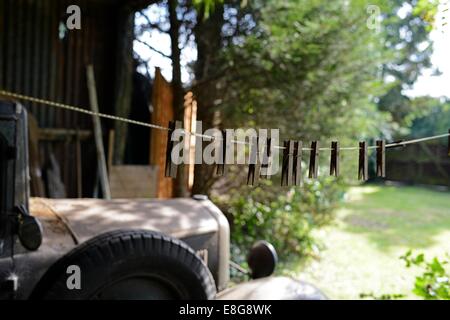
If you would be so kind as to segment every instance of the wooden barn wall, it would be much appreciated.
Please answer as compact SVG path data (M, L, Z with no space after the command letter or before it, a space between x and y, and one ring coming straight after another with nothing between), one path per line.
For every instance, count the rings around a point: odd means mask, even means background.
M66 0L0 0L0 88L23 94L82 107L89 108L86 84L85 68L87 64L93 63L95 67L100 112L113 113L116 39L116 27L117 5L111 5L112 1ZM91 129L93 121L89 116L28 102L22 102L35 118L41 128ZM75 165L75 145L69 141L61 142L40 142L41 157L53 151L61 167L62 176L68 196L76 196ZM89 175L83 174L83 196L91 196L95 167L91 166L96 163L93 139L83 142L83 173L89 172ZM60 23L65 23L67 18L66 9L71 4L79 5L81 9L81 30L68 30L63 39L59 39ZM103 122L104 127L112 127L111 123Z
M386 179L413 184L422 184L446 186L450 186L450 158L447 153L447 145L436 142L429 142L420 144L410 145L402 149L391 149L386 154Z

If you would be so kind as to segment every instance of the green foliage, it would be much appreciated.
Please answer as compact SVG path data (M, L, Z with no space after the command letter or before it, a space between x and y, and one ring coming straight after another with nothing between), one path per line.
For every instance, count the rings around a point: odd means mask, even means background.
M409 100L409 112L402 120L405 127L397 132L395 139L407 139L413 137L417 138L441 134L447 132L450 122L450 100L441 98L441 99L425 96L423 97L417 97ZM437 140L436 143L446 144L446 139Z
M415 137L420 137L445 133L448 129L450 125L450 101L443 102L438 99L423 97L414 99L413 105L417 111L411 122L411 135ZM446 141L442 139L442 143L446 143Z
M239 188L226 203L229 206L225 209L231 221L231 240L234 247L233 252L235 261L242 262L244 259L243 255L251 248L252 244L258 240L266 240L273 244L279 254L280 260L286 262L289 258L307 255L316 249L317 245L311 235L312 230L330 221L333 210L343 195L343 187L331 178L323 178L316 181L306 181L302 188L292 187L286 192L274 192L270 181L252 191Z
M435 21L435 17L437 13L439 2L439 0L418 0L413 10L413 12L414 16L419 17L427 24L425 27L427 31L431 31L433 24Z
M384 94L379 96L378 103L379 109L390 113L396 125L391 128L395 131L403 130L408 125L405 120L413 110L411 104L411 99L402 92L412 87L423 69L432 67L430 59L433 50L432 43L429 36L437 9L438 0L392 0L386 2L387 6L383 11L383 22L384 28L385 46L390 55L390 59L383 66L383 76L385 80L390 82L390 89Z
M431 261L427 261L423 253L413 256L412 251L408 250L400 259L404 261L407 268L417 267L422 273L415 277L414 287L412 291L415 295L427 300L450 300L450 278L449 259L448 254L445 259L439 259L438 257L434 257ZM362 298L370 298L378 300L387 300L403 298L406 295L398 294L384 294L380 296L376 296L371 293L367 294L363 293L359 295Z
M205 19L209 17L209 14L213 12L215 9L216 5L223 4L224 0L193 0L194 7L199 11L201 11L201 9L204 13L204 17Z
M250 126L280 128L284 138L293 137L304 140L318 139L323 140L334 138L358 140L368 135L376 135L382 123L388 120L387 115L380 113L371 101L372 98L381 94L385 91L379 71L379 66L387 60L380 35L368 29L366 23L367 18L366 5L360 2L313 0L281 2L273 0L264 2L260 8L255 9L255 27L252 32L230 43L223 51L224 64L228 65L228 72L221 84L221 103L218 107L223 115L223 126Z
M435 11L433 6L421 0L379 0L372 3L381 7L383 29L380 33L368 28L367 1L325 0L300 0L296 1L260 0L251 1L243 8L239 0L223 1L223 14L214 19L210 17L194 28L198 54L197 60L193 65L196 79L193 88L199 103L199 119L206 120L214 116L215 123L222 128L243 127L266 128L279 128L283 139L293 138L305 141L319 140L326 146L331 139L339 139L342 145L349 145L356 141L380 135L388 136L394 129L411 125L416 117L411 117L411 99L403 95L403 90L414 83L423 68L430 67L429 29ZM310 231L327 221L340 193L334 180L322 179L318 182L310 181L301 189L286 190L275 185L245 188L233 175L228 174L214 186L213 193L219 194L216 200L228 214L232 226L233 258L239 262L255 240L264 239L273 242L283 261L291 254L302 255L314 250L315 244ZM358 156L349 152L343 156L343 167L356 160ZM409 7L403 19L397 14L403 6ZM388 76L392 82L386 83Z
M417 266L422 269L422 274L416 277L413 292L416 295L428 300L450 300L450 271L448 267L449 260L447 256L446 259L440 259L435 257L430 261L426 261L424 254L419 254L414 257L410 249L405 255L399 258L405 261L407 267Z

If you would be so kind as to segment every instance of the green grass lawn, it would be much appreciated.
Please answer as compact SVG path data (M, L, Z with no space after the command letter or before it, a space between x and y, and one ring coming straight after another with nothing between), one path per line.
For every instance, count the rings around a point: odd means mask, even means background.
M415 276L419 271L413 268L407 269L399 257L411 248L414 253L425 253L425 257L429 259L436 255L443 257L446 252L450 254L450 193L427 190L422 188L410 187L372 186L350 187L344 206L337 211L335 223L317 231L315 235L324 247L318 258L300 265L295 272L297 277L315 284L332 299L359 299L360 293L372 293L377 296L389 293L406 294L408 298L416 298L411 292Z

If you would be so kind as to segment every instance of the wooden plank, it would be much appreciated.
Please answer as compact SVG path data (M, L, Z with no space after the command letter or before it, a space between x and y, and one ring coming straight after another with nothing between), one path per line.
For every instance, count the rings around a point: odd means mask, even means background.
M5 77L4 74L4 62L3 64L4 57L6 53L5 46L5 40L4 40L6 33L5 29L6 17L5 18L6 13L5 11L6 1L0 1L0 87L4 87L3 82Z
M100 182L102 186L103 193L104 199L111 199L111 193L109 183L103 142L100 119L98 116L93 116L94 130L98 163L98 168L100 175ZM88 64L87 69L87 82L89 94L90 105L93 112L97 113L99 112L96 88L95 87L95 82L93 66Z
M66 140L69 138L73 138L78 136L79 140L86 140L92 136L92 132L89 130L83 130L56 128L40 128L38 132L39 140L51 141L55 141Z
M77 129L76 132L75 145L76 151L75 149L76 155L76 172L77 178L76 176L77 188L77 197L81 199L83 195L82 190L82 156L81 145L80 130Z
M58 101L58 95L56 91L57 85L58 65L57 60L58 62L59 41L58 36L58 17L56 13L58 9L56 1L51 1L50 4L51 4L50 29L55 31L49 33L50 41L50 56L49 56L51 63L50 62L49 79L49 96L50 100L54 101ZM48 120L49 126L56 126L56 110L49 110L48 116Z
M65 81L64 102L69 104L73 104L72 94L74 90L73 83L73 75L74 53L74 41L75 31L68 31L64 40L66 42L65 51L66 58L65 73ZM66 111L65 116L65 126L70 128L76 124L73 121L75 117L75 114ZM93 87L97 90L95 86Z
M39 96L45 99L49 99L49 83L50 79L49 74L49 67L52 62L50 60L50 43L49 39L50 31L50 15L51 15L49 3L48 1L43 1L41 11L42 9L42 21L39 27L41 29L42 35L40 47L41 48L42 56L40 63L41 64L40 68L41 72L40 77L40 81ZM48 108L42 108L42 121L41 126L50 127L51 125L48 121L49 117L48 115L53 111Z
M31 94L35 97L39 97L42 78L41 77L41 61L43 58L43 53L41 49L43 32L41 28L42 22L42 3L37 1L34 8L33 33L32 37L33 41L32 48L28 48L32 50L32 85ZM45 117L42 116L47 108L43 108L36 103L32 103L34 113L38 120L39 125L42 126L45 121Z
M164 79L159 68L156 68L152 94L152 103L154 110L151 116L152 117L151 122L160 125L167 126L168 121L173 119L174 114L173 107L173 102L172 89L169 82ZM173 180L164 178L164 174L166 143L166 132L159 130L152 130L151 135L150 164L158 166L158 191L157 198L168 198L172 197L173 189Z
M52 64L56 66L55 74L56 80L55 82L56 86L55 90L56 96L55 101L64 102L64 83L65 76L64 72L66 61L65 62L64 46L64 42L60 40L59 35L54 41L56 48L56 61ZM64 113L68 111L57 108L54 112L54 125L63 126L67 127L64 121ZM65 12L64 2L60 1L56 1L56 8L57 12ZM59 18L56 22L57 31L59 29ZM56 33L59 34L59 32Z
M24 50L25 46L24 41L24 22L23 24L24 13L23 2L15 1L16 9L16 16L17 22L15 25L15 29L8 32L14 32L15 46L16 50L15 59L14 63L15 63L14 69L15 75L15 79L14 90L17 92L23 92L23 87L22 80L23 72Z
M25 50L24 71L25 83L23 88L23 92L27 95L32 95L31 89L33 76L32 73L32 62L31 64L32 56L32 51L30 46ZM25 43L29 46L33 43L32 36L33 38L33 32L34 28L33 23L33 16L35 11L31 3L27 1L26 6L26 14L24 22L26 26L26 32ZM27 102L25 105L31 110L30 105L31 107L31 102ZM23 47L26 48L26 46Z
M6 63L6 71L5 88L8 90L13 90L14 79L15 75L14 62L16 54L14 43L14 34L11 30L15 30L15 22L16 16L15 3L12 1L7 1L6 3L7 9L6 7L7 13L5 18L6 26L5 30L10 30L5 34L6 45L5 49L6 57L8 63Z
M109 134L108 149L108 167L111 171L111 167L113 166L113 157L114 153L113 153L115 137L115 132L114 130L110 130Z
M110 175L111 195L113 199L124 198L154 198L157 194L156 190L157 184L158 167L154 166L138 165L122 165L114 166L114 165L110 167Z

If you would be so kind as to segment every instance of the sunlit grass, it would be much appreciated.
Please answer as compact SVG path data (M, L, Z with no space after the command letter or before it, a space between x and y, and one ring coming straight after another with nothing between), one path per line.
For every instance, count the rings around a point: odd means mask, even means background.
M372 293L376 295L398 293L405 294L410 298L416 298L411 292L417 269L406 269L400 258L409 248L416 252L424 252L427 257L442 255L446 252L450 253L450 193L427 190L422 188L374 186L351 187L346 197L346 203L338 210L336 220L333 224L316 232L316 236L322 243L324 247L317 259L304 263L297 267L296 277L314 283L331 298L340 299L358 299L361 293Z

